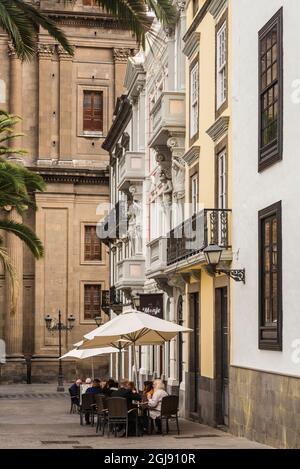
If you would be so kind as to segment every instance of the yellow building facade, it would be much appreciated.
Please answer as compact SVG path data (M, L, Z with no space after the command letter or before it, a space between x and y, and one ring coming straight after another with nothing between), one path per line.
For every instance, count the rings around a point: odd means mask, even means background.
M230 334L230 278L225 274L216 274L208 268L204 249L210 245L222 247L221 263L217 267L225 270L229 269L232 258L230 223L232 215L231 210L231 79L230 75L231 65L230 47L231 39L231 17L230 2L219 0L198 1L187 2L187 29L183 39L185 44L184 51L186 58L186 136L184 160L185 164L185 221L182 227L183 241L171 237L169 241L169 253L177 243L177 253L169 261L167 270L170 276L176 274L185 280L184 323L194 330L184 341L184 394L184 412L186 416L207 424L229 426L229 392Z

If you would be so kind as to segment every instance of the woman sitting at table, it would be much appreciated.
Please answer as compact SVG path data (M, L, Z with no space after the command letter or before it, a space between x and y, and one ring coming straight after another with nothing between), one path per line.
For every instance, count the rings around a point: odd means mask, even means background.
M148 401L149 413L151 420L151 425L154 419L156 426L157 430L157 434L162 434L162 426L160 417L161 413L161 407L162 399L169 394L165 391L165 387L163 381L159 379L155 379L153 385L154 392L152 396L151 393L148 393Z

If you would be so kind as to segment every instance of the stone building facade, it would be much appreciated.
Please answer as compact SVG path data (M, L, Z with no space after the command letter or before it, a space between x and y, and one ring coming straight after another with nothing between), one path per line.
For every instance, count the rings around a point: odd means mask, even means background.
M102 291L108 289L108 259L106 248L95 236L96 224L104 215L109 198L108 154L101 147L109 128L113 113L116 97L122 93L126 63L135 46L135 42L130 33L119 28L115 20L100 11L98 6L92 6L81 0L70 2L48 1L40 0L39 7L63 29L74 48L74 57L70 56L43 31L39 31L38 49L35 58L29 62L21 62L4 34L0 34L0 107L24 118L18 129L25 134L17 143L29 151L20 162L42 175L47 184L46 192L36 195L37 213L28 213L25 222L34 229L44 244L45 254L42 260L36 262L26 248L14 236L7 236L6 245L13 258L19 279L20 294L15 313L11 309L8 279L0 271L0 333L6 342L7 363L1 367L1 380L6 381L26 381L26 374L31 374L32 381L46 381L55 379L57 372L58 336L47 331L44 318L48 313L55 319L61 309L63 323L71 314L76 318L72 331L63 334L63 353L95 326L94 315L105 315L100 307ZM98 374L108 374L108 361L104 357L95 361ZM64 364L67 378L74 377L76 371L74 362ZM12 210L4 216L17 217Z

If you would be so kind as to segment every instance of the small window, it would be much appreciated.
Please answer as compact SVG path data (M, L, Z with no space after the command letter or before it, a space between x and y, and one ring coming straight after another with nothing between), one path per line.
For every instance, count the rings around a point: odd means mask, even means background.
M281 210L281 201L259 212L259 349L282 350L282 271Z
M259 171L282 159L282 141L283 95L283 74L282 70L283 58L282 33L282 8L259 33Z
M100 240L97 235L96 228L96 226L85 226L84 241L84 260L87 261L101 261L102 259L102 245Z
M85 90L83 93L83 131L90 132L103 132L103 91L89 91Z
M195 174L191 179L191 205L192 215L196 214L198 210L198 193L199 195L198 188L198 174Z
M101 285L97 284L84 284L84 320L94 320L96 316L101 316Z
M192 66L190 73L190 138L195 137L198 133L198 125L199 103L199 66L198 61Z
M217 77L217 111L224 104L227 98L227 23L226 20L218 30L217 33L216 45L217 49L216 54L216 61L217 71L216 69Z

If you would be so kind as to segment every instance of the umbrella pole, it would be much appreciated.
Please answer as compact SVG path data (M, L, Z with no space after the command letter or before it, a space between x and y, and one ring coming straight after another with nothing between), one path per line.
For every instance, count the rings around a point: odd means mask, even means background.
M94 381L94 366L93 357L91 357L92 372L92 378Z
M132 346L133 348L134 363L135 377L135 383L137 391L139 390L138 380L137 367L137 363L136 350L135 341Z
M122 350L123 349L119 348L118 357L118 380L119 382L121 378L122 380Z

